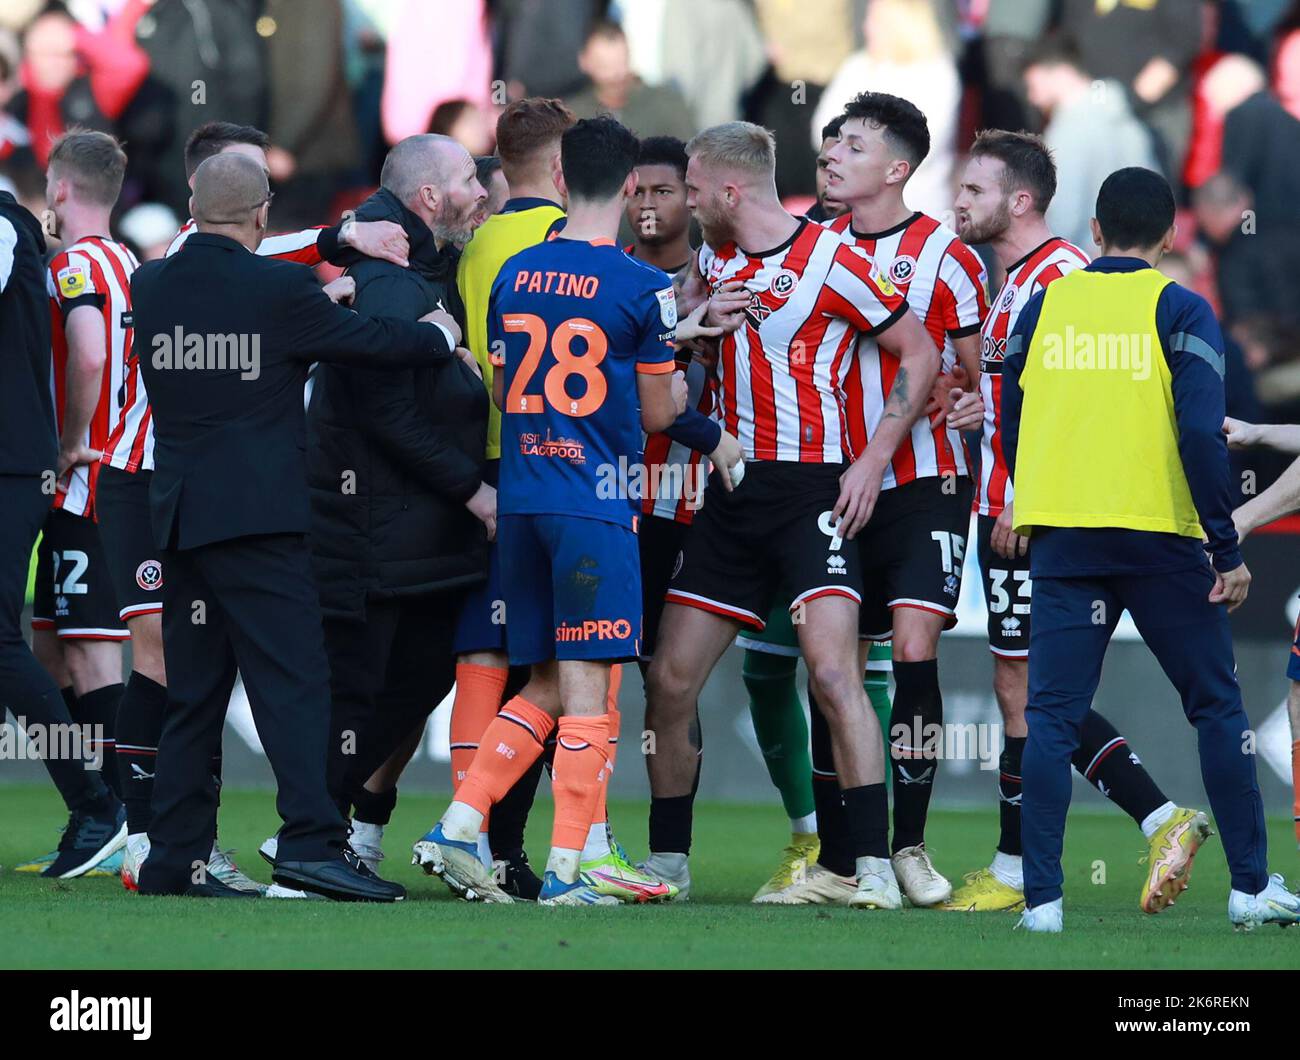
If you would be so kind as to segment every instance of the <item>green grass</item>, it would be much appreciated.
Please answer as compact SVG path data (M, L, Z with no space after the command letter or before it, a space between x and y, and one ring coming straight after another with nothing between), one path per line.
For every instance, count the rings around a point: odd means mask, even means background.
M452 900L441 883L409 865L404 854L442 808L443 797L403 796L387 836L385 874L409 887L408 901L385 907L296 902L236 903L144 898L126 893L115 879L52 881L11 871L12 865L51 848L64 814L49 787L0 787L5 824L0 849L0 966L16 968L849 968L1294 968L1300 965L1300 933L1268 928L1246 935L1233 933L1225 918L1227 875L1217 838L1199 856L1192 887L1176 907L1155 918L1137 909L1144 844L1132 823L1116 814L1072 814L1066 841L1066 934L1053 937L1012 933L1012 914L967 915L908 909L898 913L864 913L841 909L755 907L747 901L775 864L786 824L778 807L702 804L696 811L693 900L682 906L579 910L469 905ZM991 811L933 813L928 836L940 870L954 878L986 863L996 836L996 815ZM278 824L267 792L224 792L221 816L222 844L240 849L240 865L261 879L270 877L255 848ZM613 806L615 827L634 852L644 844L644 806L626 803ZM1296 854L1289 820L1269 825L1274 866L1294 875ZM536 859L544 858L550 807L539 800L529 843Z

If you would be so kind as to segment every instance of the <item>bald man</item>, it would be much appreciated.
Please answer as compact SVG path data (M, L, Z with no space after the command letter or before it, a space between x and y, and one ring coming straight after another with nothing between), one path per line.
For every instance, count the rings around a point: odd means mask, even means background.
M309 412L308 474L312 501L312 560L324 615L333 707L328 773L331 794L341 813L352 818L351 846L374 866L382 856L380 840L396 799L396 781L431 710L451 689L456 675L452 639L465 588L485 581L488 542L495 528L496 493L483 477L489 400L471 354L462 350L464 358L390 373L353 363L323 365L317 372ZM382 169L380 189L356 210L357 221L389 221L401 226L409 246L409 267L370 257L348 270L356 286L353 308L363 316L415 320L441 306L464 322L464 310L455 283L460 248L472 235L488 193L478 183L475 163L463 146L446 136L417 134L393 146ZM383 776L366 781L400 744L407 749ZM344 474L365 467L351 491L339 490Z
M362 317L331 302L306 267L255 255L266 230L270 195L263 167L240 154L222 154L205 161L195 173L191 210L199 229L174 256L150 263L131 278L136 342L156 424L155 469L150 495L152 525L165 570L163 635L170 701L157 755L150 852L138 879L141 894L226 898L251 897L206 875L217 804L206 766L217 743L237 670L243 675L257 726L277 781L277 807L284 822L272 877L277 885L341 900L394 901L404 897L403 887L380 880L346 854L344 822L326 792L325 765L330 700L320 612L305 538L310 526L302 394L310 362L353 362L390 370L454 360L460 331L449 313L426 313L422 322Z

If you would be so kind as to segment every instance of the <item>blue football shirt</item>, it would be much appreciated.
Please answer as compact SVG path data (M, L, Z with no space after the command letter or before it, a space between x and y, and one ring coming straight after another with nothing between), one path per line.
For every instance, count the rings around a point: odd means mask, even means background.
M636 373L669 373L675 370L674 345L677 312L672 282L664 272L626 255L615 243L569 240L561 236L518 253L504 264L493 287L489 311L489 345L505 373L498 514L506 515L543 514L575 515L635 527L639 498L625 486L641 458L642 438Z

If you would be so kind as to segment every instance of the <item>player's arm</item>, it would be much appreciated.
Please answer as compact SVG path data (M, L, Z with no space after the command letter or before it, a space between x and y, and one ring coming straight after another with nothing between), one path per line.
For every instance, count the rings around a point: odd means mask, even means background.
M1167 346L1181 463L1206 539L1217 581L1208 599L1234 610L1246 599L1251 577L1243 561L1232 515L1233 485L1226 440L1223 434L1225 356L1221 331L1207 301L1175 285L1167 286L1157 306L1157 326Z
M0 294L5 290L12 272L17 241L17 234L12 224L5 217L0 217Z
M298 232L267 235L257 249L259 255L316 267L324 261L343 267L355 264L366 258L374 258L391 262L404 268L408 266L409 242L405 229L393 222L384 220L368 222L347 218L335 226L310 228Z
M1277 480L1264 491L1236 509L1233 514L1233 521L1240 541L1253 531L1282 517L1300 511L1300 458L1292 462Z
M324 293L309 270L286 268L278 270L281 287L275 309L275 348L299 360L359 364L364 367L414 367L453 357L460 340L459 329L449 314L436 312L424 315L419 322L381 317L364 317L331 301Z
M68 348L66 371L64 418L59 447L58 474L61 478L70 468L91 464L100 459L102 453L84 445L91 420L102 396L103 376L107 360L107 345L102 307L82 301L65 311L65 332Z
M843 476L841 496L834 515L846 521L845 537L851 540L870 518L881 488L884 474L898 447L924 412L933 385L939 374L940 354L925 327L909 308L878 335L878 340L898 355L899 365L881 419L866 448Z
M641 422L643 430L649 433L667 432L685 409L685 386L684 377L676 371L673 362L669 361L664 368L643 368L640 363L637 367L637 382L638 396L641 408Z
M943 299L944 329L953 343L958 363L953 372L941 380L945 385L940 395L946 415L936 418L936 425L946 417L948 425L958 430L971 430L983 425L984 411L980 390L980 331L989 311L987 292L987 273L980 258L959 240L953 240L940 265Z
M1009 479L1014 482L1016 463L1018 452L1018 439L1023 397L1021 381L1026 354L1038 324L1044 294L1038 292L1024 307L1006 344L1002 369L1001 421L999 425L1004 456L1007 466Z
M1256 447L1263 447L1293 455L1300 454L1300 425L1274 424L1253 424L1229 417L1224 418L1222 429L1230 449L1246 449Z

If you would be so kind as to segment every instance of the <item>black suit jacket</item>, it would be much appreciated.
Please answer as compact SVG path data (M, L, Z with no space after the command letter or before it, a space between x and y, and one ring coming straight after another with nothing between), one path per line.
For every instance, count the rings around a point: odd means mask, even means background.
M307 533L311 519L305 467L304 387L310 363L335 361L396 368L423 365L455 356L444 331L436 326L389 318L364 318L329 301L306 266L259 257L228 237L196 232L176 255L144 265L131 277L135 343L155 422L155 468L150 491L155 542L160 548L189 549L246 536L273 533Z

